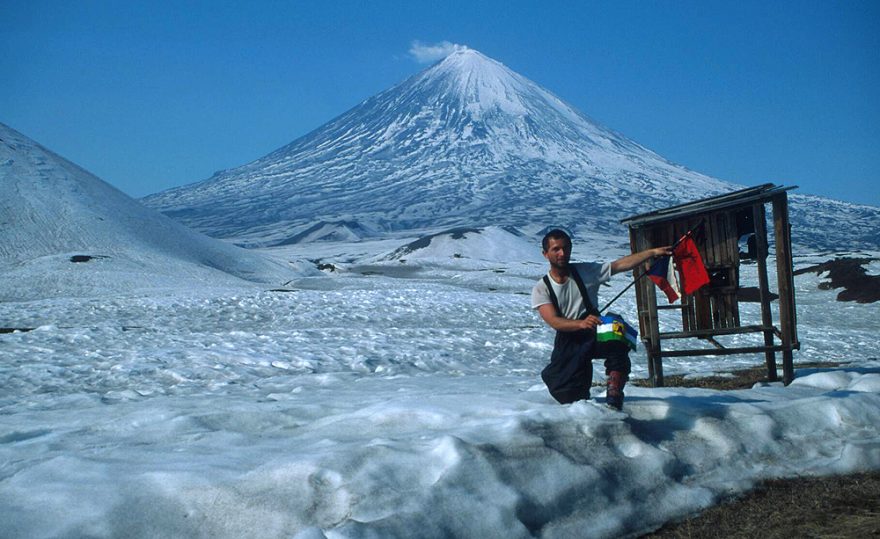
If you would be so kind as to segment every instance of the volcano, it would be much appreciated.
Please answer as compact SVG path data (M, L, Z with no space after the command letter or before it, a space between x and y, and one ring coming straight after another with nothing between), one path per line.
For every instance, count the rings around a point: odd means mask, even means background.
M317 240L349 240L403 231L426 231L466 227L501 226L534 232L550 225L622 234L621 217L739 189L743 186L712 178L675 164L613 130L601 126L542 87L473 49L460 48L438 63L395 86L372 97L318 129L247 165L220 172L204 181L145 197L144 203L203 233L245 245L266 246ZM874 223L880 222L880 213L873 211Z

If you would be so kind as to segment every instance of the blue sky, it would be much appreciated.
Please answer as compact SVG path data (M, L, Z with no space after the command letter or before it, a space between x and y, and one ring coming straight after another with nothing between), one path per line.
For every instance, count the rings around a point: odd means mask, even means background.
M461 2L326 1L177 2L0 0L0 120L135 197L208 178L214 171L242 165L288 143L429 65L412 53L442 42L469 45L543 86L591 117L675 162L706 174L750 186L767 182L800 186L799 192L880 206L880 1L753 1Z

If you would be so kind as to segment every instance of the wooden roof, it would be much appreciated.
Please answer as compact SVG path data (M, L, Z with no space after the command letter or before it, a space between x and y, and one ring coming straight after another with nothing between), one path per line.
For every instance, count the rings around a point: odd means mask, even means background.
M748 188L690 202L625 218L620 222L632 228L636 228L661 222L681 219L733 207L750 205L759 202L769 200L777 194L796 188L798 186L777 186L771 183Z

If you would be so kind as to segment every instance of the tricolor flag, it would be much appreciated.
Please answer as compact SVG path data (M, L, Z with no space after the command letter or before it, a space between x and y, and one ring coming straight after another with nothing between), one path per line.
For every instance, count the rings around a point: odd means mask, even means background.
M673 262L670 256L663 256L656 261L651 267L648 272L648 276L667 296L669 303L674 303L680 296L680 291Z
M636 350L637 336L636 330L629 326L620 316L610 313L607 315L600 316L600 324L596 327L597 342L620 341L628 345L631 350Z

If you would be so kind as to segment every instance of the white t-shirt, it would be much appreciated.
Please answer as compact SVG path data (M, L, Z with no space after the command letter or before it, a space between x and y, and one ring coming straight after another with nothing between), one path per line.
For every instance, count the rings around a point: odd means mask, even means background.
M550 276L550 281L557 298L562 317L570 319L577 319L583 316L586 311L581 294L574 279L568 278L565 283L559 284ZM571 264L573 271L577 271L581 277L588 295L594 306L598 309L598 286L609 281L611 277L611 262L604 263L581 263ZM531 300L532 308L536 309L545 304L553 304L545 283L542 277L534 286L531 293Z

